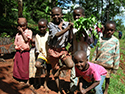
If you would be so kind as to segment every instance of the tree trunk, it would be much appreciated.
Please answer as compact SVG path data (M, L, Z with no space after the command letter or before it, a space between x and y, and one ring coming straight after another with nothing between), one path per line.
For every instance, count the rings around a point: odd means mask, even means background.
M22 5L23 1L22 0L18 0L18 17L23 17L22 13L23 7L23 3Z
M102 3L101 8L101 22L102 24L103 16L103 0L101 0Z

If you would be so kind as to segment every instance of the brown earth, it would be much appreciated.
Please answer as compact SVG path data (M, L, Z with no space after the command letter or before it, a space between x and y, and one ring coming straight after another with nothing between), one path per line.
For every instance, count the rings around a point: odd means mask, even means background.
M1 57L4 58L5 61L2 60L4 59L0 59L0 94L57 94L57 89L56 84L54 80L53 75L51 74L48 81L49 92L46 92L44 88L43 87L42 85L39 89L38 87L36 88L34 87L33 82L34 78L30 79L30 84L32 84L28 87L29 86L23 86L25 85L17 81L13 78L13 58L14 54L13 57L11 54L7 54L9 55L5 55ZM69 91L70 76L69 73L70 75L70 70L66 70L64 73L66 74L61 73L63 74L60 76L60 83L63 94L67 94ZM45 78L45 74L43 74L42 76L41 74L42 84L43 85ZM10 57L12 58L9 58Z
M40 88L35 88L35 86L33 84L33 79L34 81L33 77L31 80L30 78L30 84L32 84L28 87L29 86L23 86L25 85L19 82L14 79L13 78L13 59L14 53L12 54L8 54L1 57L2 58L4 58L5 61L3 63L3 59L1 59L0 60L0 94L57 94L57 89L56 84L55 82L52 74L50 75L48 83L48 88L49 86L50 91L46 92L44 88L43 87L42 85ZM63 73L60 77L60 83L63 94L67 94L69 91L70 77L69 73L70 75L70 70L66 70L64 75ZM121 61L120 66L123 70L124 74L125 72L125 66L124 61ZM45 74L43 74L42 76L41 74L42 84L43 85L45 78ZM73 93L75 94L78 92ZM123 82L122 79L121 81ZM123 79L125 79L124 77Z

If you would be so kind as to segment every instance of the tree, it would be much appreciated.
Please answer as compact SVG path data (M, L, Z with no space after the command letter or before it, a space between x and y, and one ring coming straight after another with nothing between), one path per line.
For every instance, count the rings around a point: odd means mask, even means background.
M18 0L18 17L23 17L22 13L23 7L23 1L22 0Z

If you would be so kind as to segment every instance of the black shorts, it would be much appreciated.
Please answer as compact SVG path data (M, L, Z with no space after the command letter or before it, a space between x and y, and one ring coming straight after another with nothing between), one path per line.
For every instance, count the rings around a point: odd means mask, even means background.
M42 65L45 67L46 67L47 71L50 71L52 69L51 64L47 64L47 62L41 58L39 58L35 61L39 61L41 64Z

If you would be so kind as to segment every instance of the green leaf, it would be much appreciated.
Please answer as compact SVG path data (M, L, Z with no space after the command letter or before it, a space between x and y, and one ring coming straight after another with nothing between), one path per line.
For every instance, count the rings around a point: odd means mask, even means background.
M98 23L98 27L101 28L102 27L101 23Z
M49 6L47 6L45 10L46 14L48 12L49 8Z

